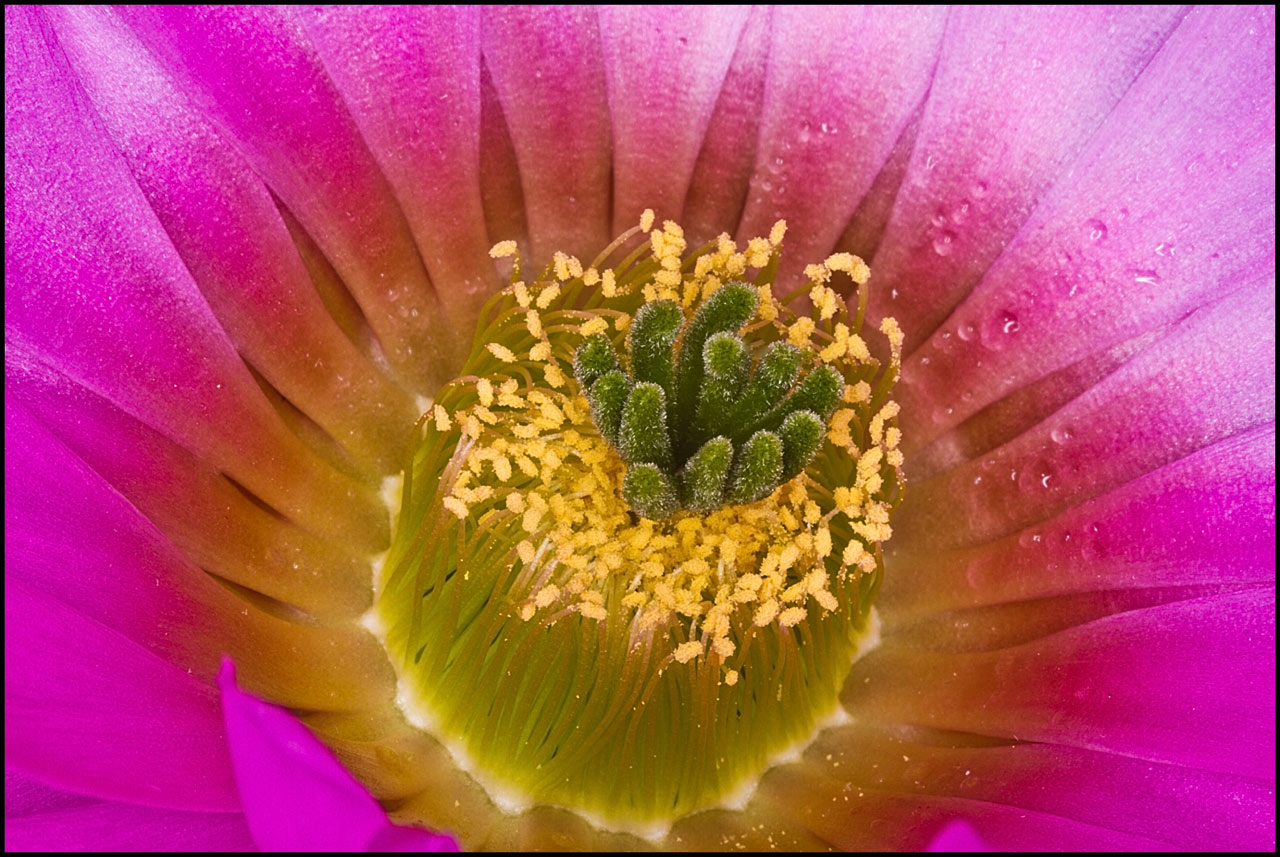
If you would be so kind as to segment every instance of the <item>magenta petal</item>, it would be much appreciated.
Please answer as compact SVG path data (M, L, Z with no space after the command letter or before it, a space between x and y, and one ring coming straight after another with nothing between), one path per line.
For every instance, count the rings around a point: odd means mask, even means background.
M1273 13L1256 7L1194 8L1171 36L977 286L940 329L906 363L902 396L904 437L913 445L923 444L1008 393L1099 350L1170 323L1205 304L1241 288L1270 288L1274 307L1275 244L1275 46Z
M264 850L299 851L333 851L392 850L448 851L457 849L451 837L393 825L371 795L341 765L330 751L290 714L237 689L234 665L226 658L219 676L224 720L236 778L249 827L258 846Z
M255 848L242 813L234 812L197 812L162 809L101 800L54 790L9 769L5 773L5 851L66 851L70 852L103 851L251 851Z
M929 652L902 645L887 646L857 664L843 692L846 707L868 721L898 723L1034 741L1053 742L1250 778L1275 779L1275 592L1272 584L1248 589L1124 612L1013 645L974 652Z
M907 334L909 350L922 340L987 269L1162 44L1183 13L1175 7L1124 7L1105 10L1076 6L1054 8L961 6L950 11L946 34L907 174L902 182L887 231L872 263L880 308L895 316Z
M409 398L359 352L327 313L268 188L184 94L117 15L99 6L50 9L60 42L113 142L118 146L143 193L237 350L287 399L378 470L389 470L402 453L403 424L414 417Z
M444 368L425 357L439 354L440 337L449 333L441 318L439 303L403 213L361 134L293 12L259 6L206 8L132 6L120 12L183 89L229 137L321 248L359 303L389 362L409 381L421 383Z
M932 840L925 850L929 852L958 853L970 853L985 852L990 850L970 824L963 821L954 821L948 823Z
M233 811L239 808L218 715L216 694L210 685L152 654L119 633L5 575L5 764L64 789L131 803L169 808Z
M6 213L5 280L6 366L15 360L52 366L201 456L285 514L375 550L380 548L386 513L368 490L318 462L272 409L204 299L120 155L110 145L39 11L6 6ZM345 508L349 514L320 521L320 509Z

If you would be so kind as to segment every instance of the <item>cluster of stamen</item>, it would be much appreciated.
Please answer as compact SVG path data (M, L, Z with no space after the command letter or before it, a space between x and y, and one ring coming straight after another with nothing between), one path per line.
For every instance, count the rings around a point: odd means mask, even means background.
M523 531L512 558L524 596L516 609L526 622L539 611L570 611L604 622L612 606L630 615L633 635L645 635L678 621L689 629L671 657L683 663L712 650L724 662L737 648L731 619L741 609L755 626L795 627L811 609L836 610L831 580L875 571L878 547L891 536L886 476L896 484L900 434L892 422L898 406L870 385L878 366L850 324L846 304L829 285L833 273L844 273L861 286L869 273L861 259L842 253L807 269L812 313L797 316L774 297L767 280L757 287L739 279L752 267L768 270L785 231L783 223L742 252L724 235L710 251L687 261L681 228L670 222L650 233L649 248L657 268L642 283L558 254L546 278L531 285L517 279L479 359L481 372L459 382L475 394L451 411L438 402L429 414L435 431L461 430L460 466L442 498L443 507L460 519L509 514ZM817 479L804 473L826 442L841 464ZM896 362L901 338L891 321L884 326ZM579 308L593 290L602 305ZM753 371L749 341L760 346ZM515 246L504 243L494 254L513 254ZM738 673L726 667L723 680L734 683ZM615 346L625 339L626 366Z
M524 281L514 241L497 245L492 255L512 261L512 284L484 309L465 373L442 389L421 422L422 440L406 473L397 533L380 578L377 610L386 647L440 736L461 741L486 776L533 799L577 808L624 830L705 808L759 774L771 756L804 737L834 708L850 661L864 636L901 485L897 406L888 397L900 366L901 333L891 320L882 324L890 360L882 367L858 333L866 306L868 269L849 253L806 268L807 285L780 301L772 293L785 225L740 247L726 235L690 253L680 227L647 214L589 265L559 253L540 275ZM847 303L835 289L855 285L858 299ZM806 295L809 307L797 313L790 304Z

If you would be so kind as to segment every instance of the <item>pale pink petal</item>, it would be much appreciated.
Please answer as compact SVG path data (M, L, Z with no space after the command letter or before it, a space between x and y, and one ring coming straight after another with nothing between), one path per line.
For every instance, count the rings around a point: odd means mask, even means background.
M313 7L301 13L304 29L312 37L328 72L398 201L441 300L464 327L483 302L500 286L487 252L494 240L487 237L480 186L480 10L476 7L416 6Z
M776 218L788 220L787 252L780 272L784 291L805 264L827 256L862 198L866 194L928 88L946 15L940 7L868 8L837 6L833 7L780 7L774 10L771 47L751 186L736 237L742 240L768 233Z
M694 167L681 221L692 246L698 246L722 232L733 232L742 215L755 162L761 106L763 102L771 39L770 29L773 12L771 7L753 6L749 11L705 133L701 151Z
M484 57L503 111L519 167L535 268L546 263L556 249L589 260L610 240L610 131L607 95L595 9L588 7L528 7L506 6L486 8L482 23Z
M382 808L303 725L286 712L237 689L234 668L229 659L224 662L219 678L228 742L248 826L258 846L264 850L307 851L413 850L420 851L456 851L452 838L415 828L393 827Z
M104 8L69 7L50 10L62 45L114 143L121 149L142 191L240 354L279 392L364 463L381 473L400 463L406 447L404 425L416 417L409 396L389 381L343 334L322 303L268 189L168 77L120 19Z
M620 232L634 225L643 209L652 208L660 218L680 219L695 165L714 108L749 12L745 7L684 6L680 7L640 7L602 6L599 10L599 23L612 124L613 148L613 232Z
M911 160L881 246L873 261L878 309L896 317L907 333L909 350L922 341L984 273L1162 45L1184 12L1175 7L1056 8L961 7L953 8Z
M912 382L901 391L904 435L915 450L990 403L1085 356L1174 321L1202 304L1242 288L1270 286L1274 276L1274 18L1268 10L1254 7L1193 10L1172 35L973 292L905 366L904 378ZM1234 348L1229 338L1220 347Z

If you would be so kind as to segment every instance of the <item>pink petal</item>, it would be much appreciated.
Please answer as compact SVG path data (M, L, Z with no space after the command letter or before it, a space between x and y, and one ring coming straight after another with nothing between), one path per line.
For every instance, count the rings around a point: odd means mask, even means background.
M486 8L482 28L484 57L505 116L519 168L535 267L546 263L558 249L589 261L610 239L609 187L611 162L608 100L595 10L588 7L527 7L507 6Z
M318 245L361 307L388 360L407 382L424 385L449 373L450 360L441 360L441 343L455 343L403 212L293 12L259 7L220 8L128 7L120 12L179 85L231 139Z
M693 171L681 221L692 246L697 246L725 231L732 233L743 211L755 162L761 106L763 102L771 38L770 29L773 12L771 7L754 6L750 9L705 132L701 150Z
M1014 645L975 652L929 652L887 645L855 666L843 694L844 705L865 722L901 723L1033 741L1046 741L1251 778L1274 780L1274 588L1266 586L1124 612Z
M217 709L216 695L210 685L154 655L121 634L5 574L5 764L61 788L111 800L174 809L233 811L239 808Z
M1165 849L1210 850L1272 850L1274 806L1271 784L1265 780L1215 773L1179 765L1156 763L1114 754L1045 743L1001 741L976 735L857 723L823 734L805 754L804 769L813 776L849 782L850 803L861 802L860 793L945 802L957 807L959 816L975 822L984 839L1003 848L1045 849L1026 834L991 842L983 820L995 806L1026 812L1073 821L1096 832L1076 844L1076 850L1099 847L1096 837L1108 831L1162 843Z
M365 706L385 700L391 677L384 651L370 635L352 624L329 628L286 621L249 603L196 568L142 516L18 406L8 405L5 415L6 519L5 537L6 577L39 591L132 640L173 665L211 679L223 650L240 657L255 686L269 687L272 697L297 706L330 710Z
M1192 10L1108 117L1059 184L1049 194L952 318L908 362L902 394L904 434L915 449L994 401L1092 353L1171 322L1236 288L1269 287L1274 274L1274 19L1266 10L1249 7Z
M872 263L879 306L899 320L908 336L909 349L920 343L983 274L1158 50L1183 13L1174 7L1123 7L1104 10L1075 7L1017 9L974 6L952 10L908 171L902 182L884 240Z
M681 7L632 7L604 6L599 8L599 24L612 123L614 184L613 231L618 233L634 225L643 209L653 208L659 218L680 219L699 150L749 11L744 7L685 6Z
M368 560L263 509L216 469L94 394L58 375L10 360L4 390L9 402L26 406L44 426L163 533L185 558L212 574L313 614L338 613L350 619L369 607Z
M919 548L952 547L988 540L1027 527L1072 505L1170 463L1208 445L1274 421L1274 292L1268 284L1240 292L1193 314L1118 371L1042 423L978 461L971 461L916 486L894 524Z
M252 851L254 846L242 813L198 812L161 809L97 800L54 790L6 769L5 782L5 849L12 851Z
M333 532L335 521L321 521L317 510L345 506L348 511L335 535L377 551L386 516L370 491L324 465L290 433L261 392L203 298L124 163L106 139L38 10L6 8L6 159L6 362L43 363L74 379L218 467L282 513Z
M935 611L1119 589L1185 589L1189 587L1231 587L1264 583L1275 578L1275 430L1268 427L1217 443L994 541L934 553L914 545L894 554L879 605L893 616L908 619ZM956 620L969 624L970 616L957 613Z
M404 425L416 416L409 398L358 352L324 308L268 189L198 112L122 22L107 9L78 7L51 11L62 44L112 138L125 157L142 190L237 349L280 393L378 471L390 469L403 456Z
M451 837L392 825L379 805L302 724L285 712L237 689L233 663L226 659L219 677L228 741L248 825L258 846L265 850L308 851L409 850L426 851L457 850Z
M742 240L768 233L775 219L786 218L789 229L781 276L784 284L807 263L827 256L860 200L866 194L925 93L943 29L946 11L935 7L866 8L839 6L835 7L780 7L774 10L771 46L752 182L736 237Z
M990 850L971 825L963 821L951 821L934 836L925 850L929 852L960 853L968 853L985 852Z
M441 300L463 326L500 283L486 252L495 240L486 236L479 170L480 94L480 13L478 8L434 6L340 7L311 8L301 14L304 28L314 41L327 70L400 205Z

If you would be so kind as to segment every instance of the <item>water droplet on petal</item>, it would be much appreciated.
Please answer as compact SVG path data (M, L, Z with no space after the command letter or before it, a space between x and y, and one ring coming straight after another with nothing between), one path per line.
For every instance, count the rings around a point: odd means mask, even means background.
M1089 219L1084 223L1085 235L1090 243L1097 243L1106 239L1108 231L1105 223L1097 219Z
M942 231L933 241L933 249L936 254L944 257L950 255L954 248L953 243L955 239L955 235L948 231Z
M954 224L959 225L963 223L968 217L971 207L971 203L966 199L956 204L951 213L951 219Z
M1061 445L1066 443L1073 438L1073 432L1071 428L1066 426L1052 428L1050 434L1051 440L1055 443Z
M977 198L983 198L988 192L989 188L986 182L980 181L975 181L970 188L971 195Z
M962 341L970 341L977 335L977 327L972 323L967 323L960 326L957 331L957 334Z
M1153 286L1160 284L1160 278L1156 271L1151 269L1131 269L1131 273L1135 282Z
M993 317L984 327L982 334L982 344L992 351L999 351L1008 347L1012 336L1020 330L1021 326L1020 322L1012 312L1006 310Z
M930 219L932 224L936 227L941 227L946 224L947 220L945 212L942 208L937 208Z

